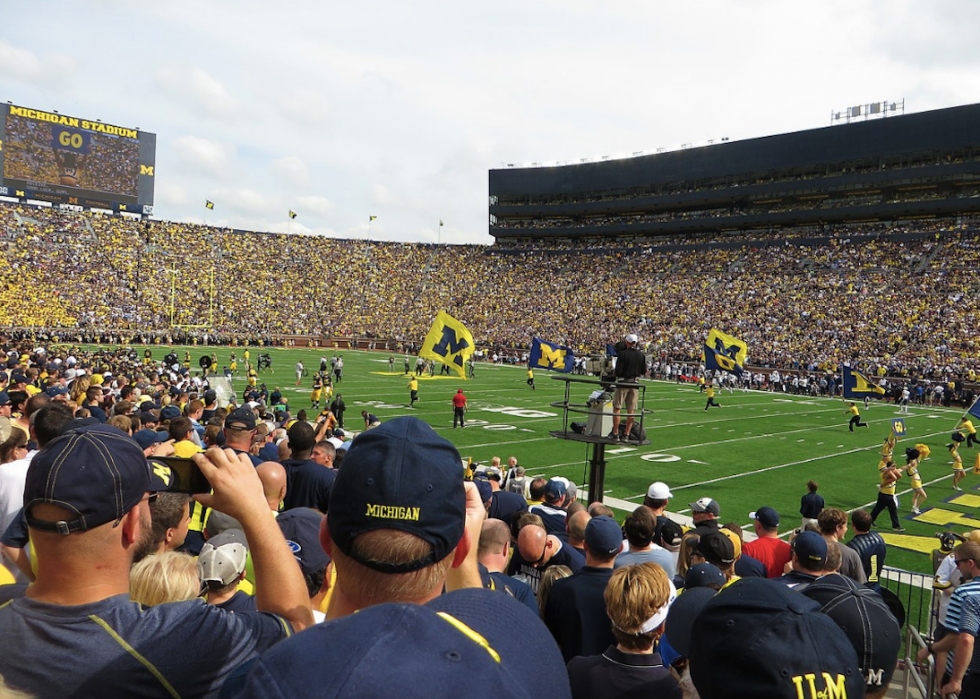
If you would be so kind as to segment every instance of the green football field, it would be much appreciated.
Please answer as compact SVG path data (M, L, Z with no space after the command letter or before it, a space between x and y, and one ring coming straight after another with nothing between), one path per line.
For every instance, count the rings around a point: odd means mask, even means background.
M750 512L767 504L781 513L780 532L787 533L800 525L799 504L809 478L817 481L827 505L849 510L873 505L876 495L878 454L895 418L905 418L907 433L895 448L896 461L904 464L904 448L923 441L933 452L920 468L929 498L918 516L911 515L907 476L900 481L900 515L905 534L892 533L886 511L878 517L879 530L891 547L886 564L932 575L929 552L939 544L934 534L947 529L961 532L980 527L978 479L971 471L977 450L960 448L968 474L961 493L952 489L950 462L945 446L962 410L912 406L910 415L898 415L896 406L875 403L861 414L870 427L849 432L843 401L763 392L720 391L715 400L723 406L705 411L706 397L695 386L656 381L647 383L645 427L650 444L642 447L611 443L606 449L607 466L604 497L621 518L640 502L651 481L665 481L674 493L669 510L689 515L689 503L703 496L719 501L723 521L739 523L751 532ZM365 409L384 420L409 414L424 420L457 446L462 456L484 463L494 456L516 456L531 476L565 476L581 486L586 482L590 445L551 437L548 432L562 427L562 410L549 404L564 399L565 384L546 371L535 371L536 391L527 386L525 368L477 363L474 380L438 375L420 379L420 402L410 410L403 355L395 355L395 373L388 371L387 352L341 351L345 363L344 379L334 390L342 394L348 407L345 423L348 429L363 429L360 411ZM274 369L260 376L261 383L282 388L293 412L308 407L312 377L323 351L310 349L269 349ZM461 387L469 399L466 429L453 429L451 397ZM593 386L572 383L571 403L584 403ZM301 359L311 374L296 387L295 363ZM229 348L217 348L219 366L228 365ZM191 347L193 368L205 348ZM246 381L238 375L234 384L239 397ZM166 350L156 346L153 356L161 358ZM253 363L260 350L251 348Z

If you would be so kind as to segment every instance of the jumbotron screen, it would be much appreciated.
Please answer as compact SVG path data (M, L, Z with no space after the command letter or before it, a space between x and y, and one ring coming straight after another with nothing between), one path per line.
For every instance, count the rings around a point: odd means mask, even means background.
M156 135L135 129L31 108L8 105L0 114L0 195L90 208L94 207L152 214Z

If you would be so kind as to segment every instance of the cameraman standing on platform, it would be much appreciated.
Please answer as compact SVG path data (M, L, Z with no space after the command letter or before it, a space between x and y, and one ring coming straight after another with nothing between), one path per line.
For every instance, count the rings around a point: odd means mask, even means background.
M617 385L613 400L613 419L612 431L608 438L614 441L629 441L631 437L631 432L638 403L638 388L621 387ZM638 337L634 334L630 334L625 337L625 341L617 344L617 359L615 369L615 377L617 382L636 383L640 377L644 375L646 363L643 353L637 349ZM624 404L628 414L625 425L625 438L620 438L619 430L620 422L620 411Z

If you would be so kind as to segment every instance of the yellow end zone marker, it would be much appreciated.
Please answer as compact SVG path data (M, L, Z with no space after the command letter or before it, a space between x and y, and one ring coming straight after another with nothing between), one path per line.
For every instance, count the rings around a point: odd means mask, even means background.
M932 508L912 518L917 522L933 525L945 528L953 525L965 527L971 529L976 529L980 528L980 520L972 518L963 513L939 508Z
M928 555L934 550L940 548L940 542L934 537L929 537L895 533L881 532L882 537L888 546Z
M976 508L980 508L980 495L964 493L953 498L947 501L948 503L966 507Z

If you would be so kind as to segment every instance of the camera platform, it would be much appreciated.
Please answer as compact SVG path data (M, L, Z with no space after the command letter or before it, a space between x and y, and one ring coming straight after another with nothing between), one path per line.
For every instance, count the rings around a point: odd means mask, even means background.
M608 381L603 379L564 375L550 376L551 379L565 382L564 401L550 402L550 406L563 409L562 429L549 431L551 437L593 445L588 463L588 503L602 502L606 467L605 452L606 446L621 446L634 447L647 445L651 443L648 439L623 440L610 438L612 420L611 407L612 397L616 389L634 389L638 390L637 411L632 413L621 410L619 416L623 427L628 417L633 417L640 435L644 435L642 418L653 411L645 409L646 385L641 383ZM585 403L572 402L572 388L581 389L588 385L595 387ZM570 422L570 416L581 415L587 418L586 424Z

